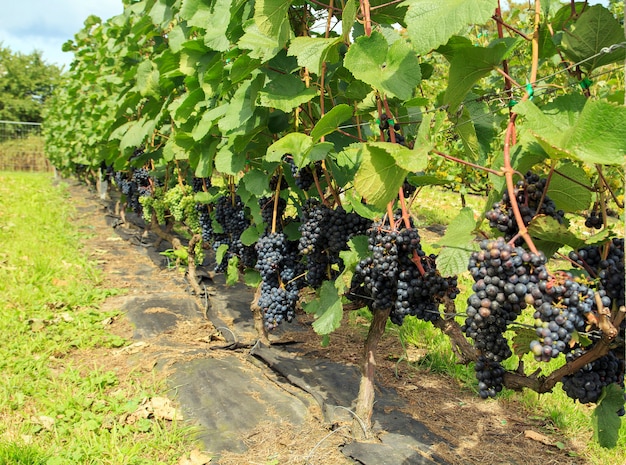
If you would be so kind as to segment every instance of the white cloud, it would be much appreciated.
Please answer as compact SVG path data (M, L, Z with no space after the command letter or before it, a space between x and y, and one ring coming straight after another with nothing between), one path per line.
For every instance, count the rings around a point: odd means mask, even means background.
M7 47L13 51L27 54L37 50L41 51L45 62L68 66L72 59L72 54L62 52L61 48L63 43L72 38L83 26L85 19L91 14L107 19L123 12L122 0L10 0L3 3L0 19L0 41L3 47Z

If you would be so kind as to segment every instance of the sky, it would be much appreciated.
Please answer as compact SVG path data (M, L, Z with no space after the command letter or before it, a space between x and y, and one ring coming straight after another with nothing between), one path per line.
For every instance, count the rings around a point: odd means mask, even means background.
M73 38L75 33L82 29L84 21L89 15L94 14L100 17L104 20L122 13L123 9L122 0L2 0L2 7L0 13L0 41L3 47L7 47L14 52L29 54L36 50L42 52L43 58L47 63L62 66L67 70L73 57L72 53L66 53L61 50L63 43ZM590 4L602 3L606 5L608 0L589 0Z
M36 50L41 51L45 63L63 66L66 71L73 58L72 52L62 52L62 45L68 40L73 39L75 34L82 29L86 18L93 14L98 16L104 20L122 13L123 9L122 0L1 0L2 7L0 11L0 42L4 48L8 48L13 52L19 52L29 54Z

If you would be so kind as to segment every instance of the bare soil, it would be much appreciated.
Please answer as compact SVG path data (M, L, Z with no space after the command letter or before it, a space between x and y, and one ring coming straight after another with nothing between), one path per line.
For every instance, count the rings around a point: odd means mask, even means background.
M451 377L430 372L414 364L399 360L405 352L396 335L386 334L379 347L377 382L396 390L406 403L405 411L446 441L434 445L433 452L452 465L487 464L537 465L588 463L580 455L580 445L569 443L549 421L541 420L511 400L496 400L484 401ZM159 269L139 247L124 240L103 220L107 211L102 202L84 187L73 185L70 189L73 201L77 206L76 225L91 236L84 243L85 250L93 260L97 260L102 271L103 287L124 289L128 295L167 291L185 293L185 284L179 272ZM339 446L351 441L347 425L325 425L319 410L313 407L304 425L296 426L285 423L262 424L242 439L250 449L244 454L225 454L219 459L220 464L229 465L254 463L263 464L354 464L339 451ZM139 370L167 377L167 367L156 367L158 358L164 347L156 341L143 340L119 349L99 349L75 352L74 361L89 368L100 367L115 371L122 382L125 373ZM326 358L336 362L358 364L367 328L366 321L349 322L346 317L338 331L334 333L329 347L321 347L319 337L312 331L287 334L283 338L298 341L297 348L305 356ZM222 351L209 349L224 344L224 340L208 320L199 319L180 323L168 336L168 360L196 357L219 357ZM131 340L134 328L123 315L110 322L109 331ZM120 297L112 297L103 305L103 309L117 308ZM142 280L132 269L146 270ZM145 275L156 285L145 288ZM299 320L305 323L312 318L302 313ZM240 351L240 357L246 357L246 351Z

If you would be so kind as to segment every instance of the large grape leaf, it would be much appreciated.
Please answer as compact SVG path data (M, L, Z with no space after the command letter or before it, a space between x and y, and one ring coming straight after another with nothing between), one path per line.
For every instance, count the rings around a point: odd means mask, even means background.
M555 203L558 209L568 212L573 212L583 210L589 207L592 195L590 190L584 187L590 187L589 181L583 168L572 163L562 163L557 168L551 179L547 194Z
M602 447L611 448L615 447L617 444L621 422L621 418L616 414L624 405L624 388L615 383L613 383L608 386L604 387L602 394L592 414L592 421L594 432L594 437Z
M267 151L266 160L272 162L279 162L282 160L283 156L288 154L295 157L297 156L304 157L304 155L310 151L314 144L312 139L309 135L294 132L286 135L268 147Z
M342 12L342 38L344 42L349 42L350 37L350 33L352 29L357 16L358 6L358 1L354 0L347 0L344 5Z
M412 44L418 54L425 54L437 47L446 43L451 36L458 33L461 29L469 24L484 24L493 14L498 4L498 0L407 0L401 6L408 6L408 10L405 16L406 27Z
M399 189L402 185L407 174L407 171L398 167L392 155L383 148L369 144L363 144L361 149L362 153L362 159L361 164L355 176L354 182L357 192L364 198L366 202L379 208L383 208L397 196Z
M438 255L436 260L437 268L442 276L454 276L467 271L467 267L472 251L471 249L452 247L444 247Z
M326 113L316 124L310 134L312 139L317 142L319 140L324 136L334 132L340 124L348 120L352 117L353 110L349 105L343 104L339 104Z
M566 56L575 62L581 62L582 67L590 71L601 66L624 60L626 51L623 47L609 53L600 53L603 48L624 42L624 29L610 11L602 5L596 5L586 8L570 29L565 31L561 43L562 48Z
M235 130L240 127L250 119L254 114L256 98L261 86L263 87L265 76L260 74L254 79L244 81L237 90L232 98L224 115L218 122L218 127L225 133Z
M314 88L307 88L301 79L291 74L285 74L274 77L259 93L259 104L266 107L279 109L285 112L289 112L300 105L307 102L317 95L317 90Z
M585 240L579 238L567 228L567 226L559 223L556 219L545 215L537 215L528 226L528 231L531 236L540 240L558 245L559 247L563 245L569 245L575 250L580 248L585 245Z
M590 164L618 165L623 163L626 152L626 107L612 104L607 102L594 100L587 100L579 116L572 112L568 120L561 115L558 107L551 107L550 111L544 112L529 100L516 104L515 111L524 117L523 127L528 130L552 159L571 158Z
M268 61L278 54L279 52L293 35L288 22L284 23L280 31L274 35L270 35L263 33L252 19L244 25L245 32L238 42L238 47L243 49L250 50L249 55L252 58L259 59L263 61Z
M319 75L321 72L321 64L326 61L333 62L337 61L339 57L337 49L342 42L341 38L297 37L291 41L287 55L295 56L299 65L308 69L313 73Z
M413 150L396 143L386 142L370 142L368 146L378 148L383 150L393 157L398 167L404 170L413 172L418 171L422 171L426 169L429 160L428 153L431 147L422 145Z
M270 37L277 37L281 32L285 24L288 24L288 20L287 11L292 2L291 0L256 0L254 5L255 9L254 20L259 30L264 34Z
M475 248L469 245L474 239L474 235L473 233L477 226L473 211L470 207L464 207L459 213L450 223L443 237L438 242L439 245L444 246L466 248L472 250Z
M383 34L374 31L370 37L361 35L351 47L344 58L344 66L351 71L355 78L362 80L382 92L403 100L410 99L421 78L421 69L415 53L403 39L399 39L389 46Z
M324 281L319 292L319 297L303 306L305 312L315 314L316 319L312 325L316 333L322 335L327 335L331 333L339 327L343 314L343 309L341 299L335 286L331 281Z
M145 97L150 96L157 98L160 98L159 80L160 74L155 64L150 60L144 60L137 68L136 81L137 79L137 87L141 95Z
M232 0L215 0L210 9L210 15L207 21L203 26L205 28L204 39L205 45L213 50L224 52L230 49L230 43L227 34L228 27L231 19L230 9Z
M449 105L449 111L454 112L477 81L487 75L500 64L519 43L517 40L500 40L495 42L488 47L467 47L461 52L456 52L450 64L448 86L444 95L444 103Z

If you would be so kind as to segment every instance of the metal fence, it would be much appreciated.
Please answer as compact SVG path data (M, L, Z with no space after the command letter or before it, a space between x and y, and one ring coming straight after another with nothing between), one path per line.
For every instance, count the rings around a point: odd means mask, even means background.
M4 121L0 120L0 171L52 171L53 169L50 163L45 156L44 144L44 140L41 129L41 123Z

